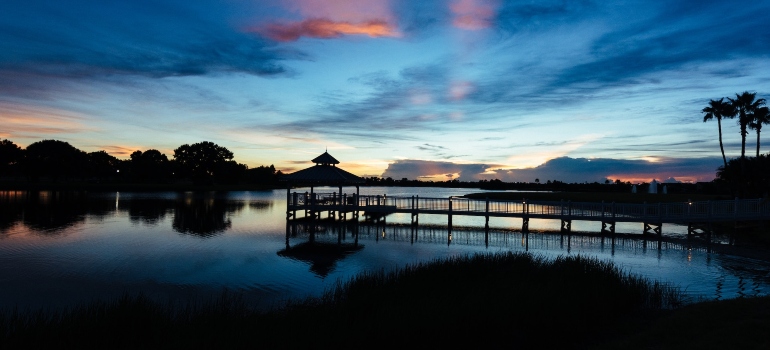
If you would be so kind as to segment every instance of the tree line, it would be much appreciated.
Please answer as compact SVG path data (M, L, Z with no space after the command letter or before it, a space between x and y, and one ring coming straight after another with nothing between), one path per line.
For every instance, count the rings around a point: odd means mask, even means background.
M712 99L702 110L704 122L713 120L717 121L720 148L724 164L717 169L717 180L728 184L736 194L744 196L749 195L766 195L770 189L770 157L760 154L761 134L763 125L770 124L770 111L766 105L766 99L757 97L757 93L745 91L740 94L736 93L734 98L730 97L724 97L717 100ZM721 120L737 118L737 123L740 127L741 143L741 157L728 160L725 155L722 134ZM750 129L756 131L756 157L746 157L746 140Z
M273 187L281 174L273 165L251 168L235 161L233 153L226 148L207 141L191 144L184 144L175 149L172 160L156 149L132 152L129 159L119 159L102 150L88 153L77 148L64 141L54 140L44 140L32 143L24 149L9 140L5 139L0 142L0 178L22 179L33 183L43 181L56 182L78 180L85 180L93 182L134 183L154 183L165 184L181 182L190 182L197 185L226 184L258 184Z

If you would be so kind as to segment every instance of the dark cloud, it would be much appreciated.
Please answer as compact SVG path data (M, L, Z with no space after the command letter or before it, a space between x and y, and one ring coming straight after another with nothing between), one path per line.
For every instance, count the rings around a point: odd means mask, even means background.
M546 182L548 180L557 180L571 183L602 182L606 179L624 178L645 179L664 179L668 182L679 181L674 178L686 178L701 181L711 181L715 176L716 169L721 163L721 157L695 158L661 158L654 162L643 160L629 160L600 158L594 159L561 157L552 159L537 167L524 169L503 170L499 164L458 164L457 163L419 160L399 160L391 163L382 175L384 177L417 179L445 174L459 174L460 181L476 181L482 179L498 179L508 182L532 182L536 179Z
M432 177L450 174L460 174L457 178L461 181L477 181L477 175L484 172L490 166L483 164L460 164L449 162L414 160L397 160L389 165L381 177L390 177L396 179L406 178L411 179L420 179L424 177Z
M672 3L661 7L661 13L644 21L626 26L603 35L592 45L593 60L570 67L561 72L550 86L554 88L578 84L594 83L603 85L637 83L642 79L649 79L648 74L680 69L689 64L729 60L739 57L764 57L770 53L770 24L755 14L767 12L770 8L767 3L756 3L745 6L719 1ZM727 72L713 71L712 74L736 74L728 68Z
M498 172L498 178L505 181L515 181L530 182L539 177L540 181L555 180L567 182L602 182L606 179L624 178L651 179L655 178L682 177L694 178L700 181L710 181L715 177L716 169L721 163L720 157L693 158L661 158L654 162L645 160L630 160L599 158L591 159L581 158L559 157L533 168L525 169L506 170Z
M47 77L82 78L116 75L132 75L152 77L199 75L221 72L240 72L264 76L287 75L287 70L280 61L300 54L279 50L255 36L240 32L228 25L223 13L218 12L216 4L206 1L189 4L170 0L161 2L155 1L105 2L81 1L22 1L8 0L0 8L0 40L6 48L0 58L0 70L20 72Z
M294 131L307 131L364 138L385 137L401 140L414 140L413 136L393 132L408 130L416 131L439 130L448 127L449 114L435 109L435 104L451 103L446 88L449 84L449 69L445 64L438 63L408 67L400 71L398 77L391 77L385 72L379 71L352 78L350 82L367 86L373 90L368 96L353 101L334 98L322 101L326 104L314 117L271 126L277 130ZM422 95L431 100L426 105L431 109L424 111L420 110L418 101L414 101ZM348 125L365 126L362 128L344 128Z

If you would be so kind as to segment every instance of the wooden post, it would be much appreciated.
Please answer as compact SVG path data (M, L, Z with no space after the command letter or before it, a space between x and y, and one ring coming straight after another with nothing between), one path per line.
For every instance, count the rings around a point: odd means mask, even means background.
M449 210L448 219L448 224L450 232L451 232L452 220L452 199L451 195L448 199L448 212Z

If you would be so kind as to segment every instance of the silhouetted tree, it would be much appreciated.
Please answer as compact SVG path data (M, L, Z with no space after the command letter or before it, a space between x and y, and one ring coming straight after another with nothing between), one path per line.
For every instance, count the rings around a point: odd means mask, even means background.
M717 120L719 136L719 142L724 164L726 167L727 163L725 155L722 138L721 121L724 118L733 118L735 115L735 108L729 103L723 102L724 98L720 98L719 100L711 100L708 107L703 108L702 112L704 113L703 122L706 122L713 119Z
M756 130L757 137L756 148L756 157L760 157L760 137L761 129L763 124L770 124L770 110L766 107L760 107L753 112L751 116L751 121L748 126L752 129Z
M741 162L741 158L735 158L728 161L727 167L719 167L717 173L717 181L727 183L732 189L740 189L743 195L748 195L759 196L766 195L770 189L770 156L763 154L757 157L751 157L745 158L745 174L743 174Z
M88 153L88 175L101 179L112 178L116 176L122 162L121 160L109 154L105 151L100 151Z
M214 178L218 183L236 184L240 182L248 168L245 164L238 163L235 161L228 161L222 162L216 165L214 174Z
M41 176L47 176L55 181L60 177L68 178L74 176L82 175L88 163L88 158L86 153L74 147L66 142L55 140L43 140L34 143L28 146L25 151L24 166L27 173L32 179L36 179Z
M23 157L23 150L18 146L11 141L6 139L0 141L0 177L4 176L8 176L15 173L15 169Z
M728 99L738 115L738 123L739 123L742 140L741 159L745 159L745 145L747 133L747 127L751 121L752 116L756 109L764 105L765 103L765 99L756 99L756 93L752 93L745 91L741 94L736 94L736 99L728 98Z
M224 163L233 159L233 153L226 148L217 145L211 142L205 141L189 145L185 144L174 150L174 159L176 160L178 168L182 176L190 176L197 183L211 183L217 169Z
M245 172L245 177L247 182L251 183L267 185L272 185L276 183L279 175L281 171L276 171L274 165L268 166L260 166L255 168L247 169Z
M171 163L170 162L166 155L155 149L151 149L144 152L138 151L133 152L130 156L131 172L133 179L139 181L166 181L171 177L172 171Z

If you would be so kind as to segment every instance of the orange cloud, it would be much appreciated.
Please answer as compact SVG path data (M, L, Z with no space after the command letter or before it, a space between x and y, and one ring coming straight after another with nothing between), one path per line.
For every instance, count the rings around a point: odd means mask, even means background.
M99 149L105 151L109 154L116 157L121 158L126 158L130 157L131 153L132 153L138 150L142 151L146 151L143 147L125 146L121 146L105 145L103 146L98 146Z
M395 27L383 20L372 20L356 23L344 21L334 21L327 19L314 18L292 23L276 23L270 24L263 28L256 29L255 31L262 33L274 40L285 42L298 40L301 37L323 38L324 39L335 38L347 35L367 35L370 37L397 37L399 34Z
M493 18L497 11L499 5L498 1L490 0L457 0L450 5L450 9L455 16L453 21L453 25L458 28L468 30L477 30L491 27Z
M86 131L95 129L85 125L85 120L77 116L68 115L68 112L59 110L42 107L34 107L4 103L0 105L0 122L3 126L3 137L32 137L43 138L53 134L74 133Z

